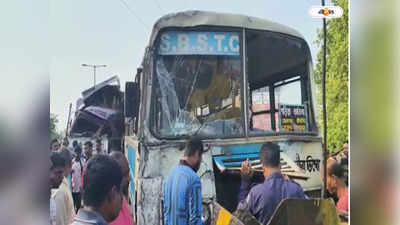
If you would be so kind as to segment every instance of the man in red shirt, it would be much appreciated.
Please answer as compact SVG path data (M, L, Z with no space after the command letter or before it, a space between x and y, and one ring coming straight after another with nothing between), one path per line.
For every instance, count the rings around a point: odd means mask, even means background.
M338 200L336 204L336 207L339 212L343 212L347 214L348 212L348 188L345 183L344 178L344 169L338 162L334 160L330 160L327 164L327 190L332 194L337 196Z
M121 168L122 173L121 190L123 194L122 205L119 215L114 221L109 224L111 225L134 225L134 222L131 215L131 209L129 205L127 200L130 175L130 170L128 161L122 152L118 151L112 151L109 155L117 161Z

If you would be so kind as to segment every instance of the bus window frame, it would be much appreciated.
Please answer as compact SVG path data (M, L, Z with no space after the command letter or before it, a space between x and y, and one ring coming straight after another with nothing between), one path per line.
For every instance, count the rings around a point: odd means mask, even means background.
M271 123L271 130L268 130L261 133L253 133L249 132L249 137L268 136L272 136L282 134L305 135L317 135L317 132L315 130L315 125L313 122L314 118L307 117L308 127L307 132L294 132L276 131L279 126L279 121L275 121L275 113L276 108L271 106L275 106L275 88L290 84L296 82L300 82L301 94L301 100L303 105L306 105L307 114L311 113L311 104L308 103L308 101L304 101L307 97L307 90L303 89L303 87L308 87L307 82L303 81L308 77L304 74L297 76L298 78L276 85L270 83L262 87L268 87L269 95L269 100L270 98L269 105L270 109L263 114L269 114L270 119ZM251 112L255 115L259 115L264 113L257 112L255 113ZM248 92L249 98L253 98L252 97L251 91ZM250 130L250 125L248 129Z
M156 115L154 103L156 102L154 90L156 67L155 60L158 56L158 49L160 41L161 35L165 32L171 31L188 32L194 31L199 32L236 32L239 34L240 54L241 69L240 74L240 79L243 80L244 79L243 66L244 65L243 58L243 45L244 41L242 36L243 28L231 27L209 26L196 26L194 27L167 27L162 29L158 32L157 36L153 45L153 49L151 58L152 62L152 72L151 77L152 83L150 103L149 120L149 130L152 135L156 138L160 140L172 140L187 139L191 137L191 135L185 135L173 137L171 136L162 136L156 132L155 133L154 126L156 121L152 118ZM218 139L246 138L245 133L247 129L244 125L245 121L243 115L243 88L241 83L240 93L241 101L241 113L242 113L240 117L242 125L242 134L227 136L220 135L216 135L212 137L204 137L205 140Z
M294 78L294 77L299 76L299 78L277 85L273 85L281 80L277 79L267 83L263 87L268 87L269 91L270 103L270 108L269 112L271 124L271 130L258 133L250 133L250 121L248 117L249 124L246 128L248 134L246 138L252 137L273 136L285 135L304 136L318 136L319 134L316 124L315 113L313 108L312 89L310 80L312 75L309 66L310 62L312 63L311 55L309 47L307 42L303 39L290 35L277 32L263 30L251 29L242 29L246 32L250 31L254 31L264 33L271 33L275 35L279 35L286 38L296 39L304 43L307 48L305 49L306 53L306 60L304 66L304 72L295 74L282 80L281 81ZM306 109L309 116L308 116L307 120L308 126L308 130L305 132L303 132L275 131L279 125L275 118L275 88L287 84L292 83L300 80L301 96L302 104L306 105ZM245 74L246 82L245 86L247 90L244 98L249 99L252 97L251 91L249 87L250 86L248 82L249 78L249 74ZM249 101L244 108L250 109ZM244 37L244 44L242 45L247 45L246 40L246 34ZM246 61L247 63L248 49L246 47ZM246 69L248 65L246 62ZM293 68L289 68L290 71Z
M253 137L291 135L298 136L318 136L319 132L317 128L315 117L315 112L313 108L312 90L310 79L311 79L312 71L310 71L309 66L311 59L310 50L307 42L303 39L290 35L272 31L233 27L207 26L186 27L168 27L161 29L158 33L154 43L153 43L151 56L152 72L150 77L152 85L151 86L151 92L149 112L149 125L148 129L153 136L160 140L172 140L187 139L191 137L191 135L185 135L173 137L169 136L162 136L153 129L156 121L152 118L155 116L155 108L154 106L156 99L154 88L156 68L154 61L158 56L157 46L159 46L161 35L165 32L171 31L188 32L193 31L202 32L235 32L239 33L241 71L240 76L243 81L240 92L241 100L241 119L243 129L242 134L227 136L219 135L211 137L204 137L205 140L222 139L247 138ZM306 104L308 114L308 126L309 128L307 132L298 132L276 131L278 125L274 115L270 112L272 130L260 133L253 133L249 132L250 128L250 124L248 112L249 106L249 98L251 97L250 88L248 84L249 79L248 70L248 50L246 40L246 34L250 31L255 31L268 33L272 33L275 35L280 35L286 38L290 38L297 39L306 44L306 59L304 67L305 69L304 73L293 76L300 76L300 78L284 84L286 84L300 80L302 100L303 104ZM275 87L273 84L280 81L274 81L264 86L269 86L270 98L270 109L271 107L271 103L275 104ZM307 101L303 100L308 97ZM275 106L273 110L275 114Z

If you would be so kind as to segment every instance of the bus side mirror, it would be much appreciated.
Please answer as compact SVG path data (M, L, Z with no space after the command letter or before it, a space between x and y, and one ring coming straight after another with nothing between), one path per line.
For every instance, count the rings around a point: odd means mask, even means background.
M140 101L139 96L139 84L136 82L126 82L125 87L125 100L124 98L125 106L125 110L124 115L125 113L125 118L137 118Z

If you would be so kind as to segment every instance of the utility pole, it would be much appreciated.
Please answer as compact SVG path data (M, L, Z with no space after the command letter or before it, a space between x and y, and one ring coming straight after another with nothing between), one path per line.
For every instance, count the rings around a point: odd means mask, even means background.
M108 65L95 65L87 64L83 64L80 66L87 67L91 67L93 68L94 76L94 84L93 86L97 85L96 84L96 68L102 67L106 67Z
M69 110L68 118L67 123L66 131L65 136L67 139L69 127L70 117L71 113L72 103L70 103Z
M323 48L322 73L322 95L323 115L323 133L324 131L323 140L323 151L324 159L323 157L324 163L324 180L323 197L328 197L326 196L327 184L327 159L328 155L327 148L327 128L326 107L326 31L327 33L326 26L326 18L323 18ZM325 6L325 0L321 0L322 6Z

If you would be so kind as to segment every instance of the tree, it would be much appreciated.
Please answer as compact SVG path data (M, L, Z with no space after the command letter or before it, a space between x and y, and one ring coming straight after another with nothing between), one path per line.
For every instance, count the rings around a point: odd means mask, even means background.
M326 87L327 135L327 147L330 151L334 151L341 147L344 142L348 140L348 71L348 0L332 0L332 4L340 6L343 10L343 17L327 20L327 47L326 51L327 56L326 67ZM321 81L322 77L323 43L323 30L318 30L318 37L316 42L319 46L320 49L317 58L317 62L314 73L314 79L318 87L319 122L321 128L323 127L322 106L322 90Z
M53 140L55 138L59 139L61 138L60 134L57 131L57 123L59 122L57 117L58 116L54 114L50 114L50 140Z

